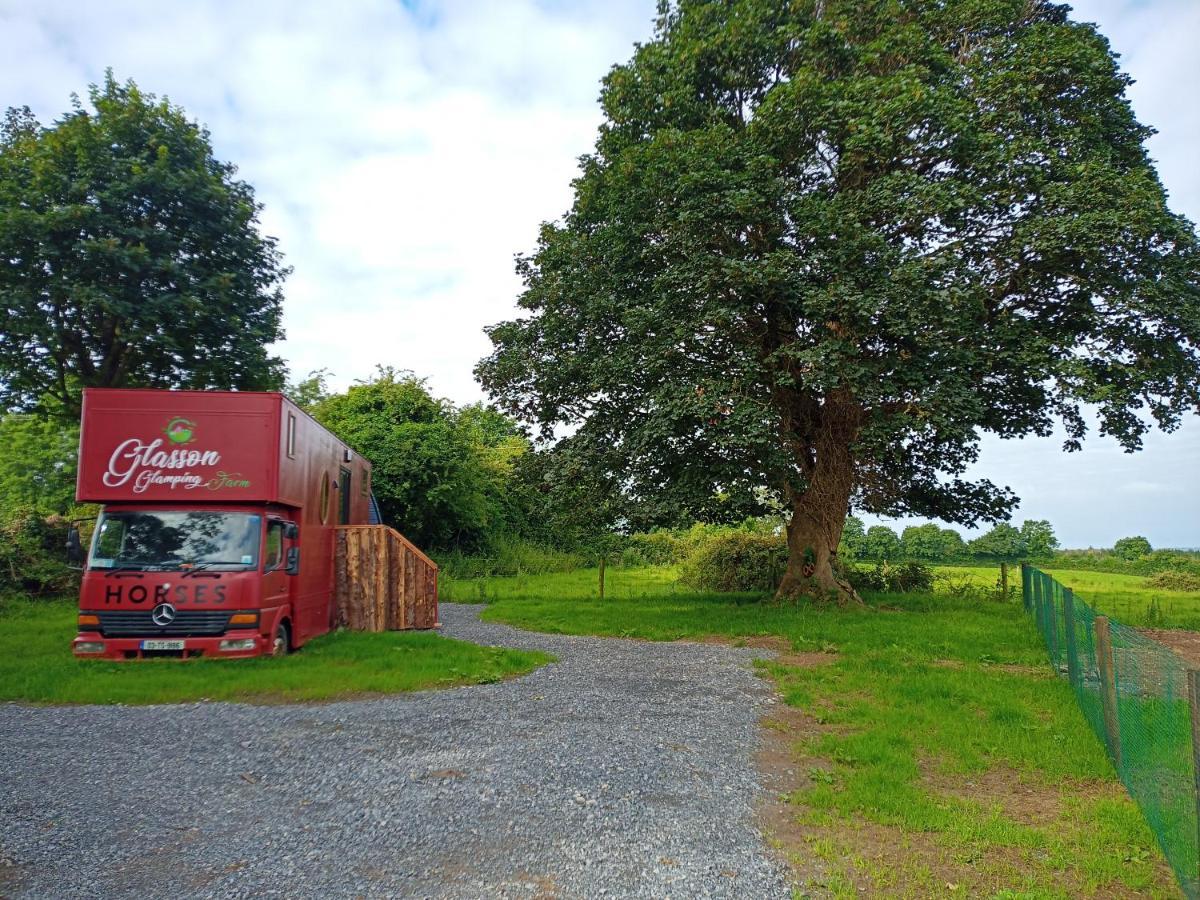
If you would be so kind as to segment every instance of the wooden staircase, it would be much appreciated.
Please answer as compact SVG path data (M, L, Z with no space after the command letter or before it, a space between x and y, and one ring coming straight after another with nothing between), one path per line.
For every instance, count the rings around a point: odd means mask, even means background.
M338 526L336 532L335 625L358 631L379 631L435 628L438 624L438 566L400 533L386 525Z

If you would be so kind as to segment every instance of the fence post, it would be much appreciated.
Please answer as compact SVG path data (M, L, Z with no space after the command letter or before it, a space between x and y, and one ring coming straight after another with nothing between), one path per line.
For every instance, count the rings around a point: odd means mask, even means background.
M1043 621L1044 613L1042 600L1043 588L1043 579L1041 571L1035 570L1033 573L1032 594L1033 610L1037 626L1045 641L1045 630Z
M1048 647L1053 664L1057 669L1059 654L1058 616L1058 607L1055 596L1055 584L1052 580L1046 592L1047 596L1046 623L1048 627L1046 634Z
M1001 586L1002 600L1007 603L1008 600L1008 570L1006 561L1000 563Z
M1096 653L1098 662L1104 721L1110 751L1116 768L1120 773L1121 765L1121 750L1113 652L1109 621L1106 616L1096 616L1094 622L1096 642Z
M1081 685L1079 668L1073 592L1070 588L1064 588L1063 593L1064 625L1065 629L1068 675L1071 685L1078 689Z
M599 599L603 600L605 596L605 574L606 560L604 555L601 555L599 562Z
M1189 669L1187 675L1188 695L1191 718L1192 750L1193 754L1193 789L1197 812L1197 837L1200 842L1200 671L1193 669ZM1200 882L1200 870L1196 877Z

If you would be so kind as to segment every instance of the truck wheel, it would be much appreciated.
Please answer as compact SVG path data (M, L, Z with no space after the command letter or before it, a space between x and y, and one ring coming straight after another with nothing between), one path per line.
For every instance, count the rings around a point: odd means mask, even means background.
M271 656L276 657L282 657L287 655L290 650L290 635L287 623L281 622L276 626L271 652Z

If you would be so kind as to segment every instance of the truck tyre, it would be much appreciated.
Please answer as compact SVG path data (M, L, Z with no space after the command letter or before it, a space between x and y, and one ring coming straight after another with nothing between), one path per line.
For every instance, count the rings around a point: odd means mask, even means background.
M287 623L281 621L277 626L275 630L271 651L271 656L276 657L282 657L287 655L290 650L290 635Z

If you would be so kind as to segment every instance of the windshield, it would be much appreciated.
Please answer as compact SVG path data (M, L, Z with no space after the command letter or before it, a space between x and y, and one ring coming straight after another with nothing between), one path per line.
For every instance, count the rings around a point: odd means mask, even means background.
M208 512L147 511L102 513L97 526L89 562L90 568L107 569L123 568L138 569L202 565L206 568L257 567L261 516L240 513Z

